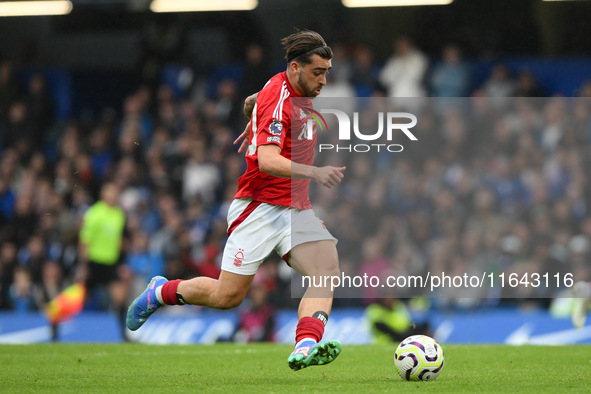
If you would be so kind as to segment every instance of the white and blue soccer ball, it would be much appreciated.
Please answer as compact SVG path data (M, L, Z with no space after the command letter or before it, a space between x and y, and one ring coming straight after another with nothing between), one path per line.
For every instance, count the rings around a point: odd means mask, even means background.
M444 366L444 360L443 349L433 338L423 335L414 335L408 337L401 342L395 352L394 359L395 367L398 373L404 380L411 381L431 381L437 378Z

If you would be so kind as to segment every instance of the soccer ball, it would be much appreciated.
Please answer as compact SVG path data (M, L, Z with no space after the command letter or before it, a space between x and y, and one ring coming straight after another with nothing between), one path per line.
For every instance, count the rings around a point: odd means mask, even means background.
M395 367L398 373L404 380L411 381L431 381L436 379L443 368L444 364L444 357L442 348L433 338L423 335L413 335L403 340L395 351L394 359Z

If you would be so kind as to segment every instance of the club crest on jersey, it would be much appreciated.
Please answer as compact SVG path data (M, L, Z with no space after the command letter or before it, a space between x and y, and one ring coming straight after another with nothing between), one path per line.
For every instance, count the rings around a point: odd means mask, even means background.
M269 130L272 135L277 135L275 136L281 135L282 129L283 126L279 120L273 120L269 127Z
M239 249L237 253L235 254L234 259L234 266L238 267L242 267L241 266L243 262L244 256L243 252L245 251L243 249Z

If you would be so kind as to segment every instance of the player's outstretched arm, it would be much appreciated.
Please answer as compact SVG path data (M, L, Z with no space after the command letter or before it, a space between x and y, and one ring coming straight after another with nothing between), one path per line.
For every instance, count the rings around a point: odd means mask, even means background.
M288 178L311 179L324 186L330 188L340 183L344 176L343 172L347 167L333 167L331 166L317 167L293 162L280 154L281 150L279 146L273 144L263 145L258 147L258 155L259 169L265 173L277 177Z

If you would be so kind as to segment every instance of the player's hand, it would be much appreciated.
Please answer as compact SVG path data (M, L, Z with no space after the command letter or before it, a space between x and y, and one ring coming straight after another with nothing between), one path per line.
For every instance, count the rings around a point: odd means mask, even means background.
M235 145L242 141L242 142L238 150L238 153L242 153L248 147L250 139L249 134L250 136L251 122L249 121L245 128L245 129L236 139L233 143Z
M244 114L250 119L258 96L258 92L248 96L245 100L243 110Z
M343 172L347 167L338 167L326 166L324 167L314 167L313 172L313 179L320 184L328 188L331 188L341 182L344 176Z

